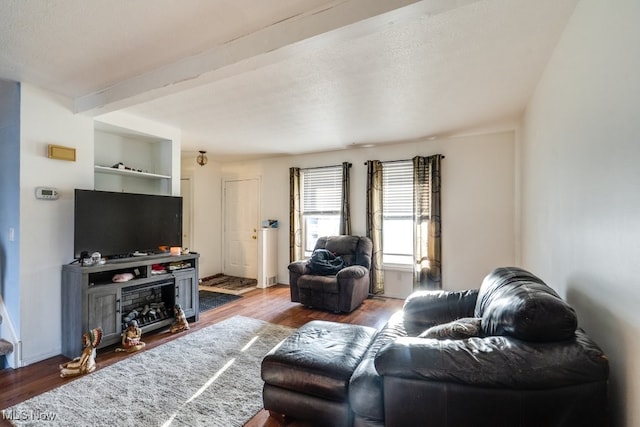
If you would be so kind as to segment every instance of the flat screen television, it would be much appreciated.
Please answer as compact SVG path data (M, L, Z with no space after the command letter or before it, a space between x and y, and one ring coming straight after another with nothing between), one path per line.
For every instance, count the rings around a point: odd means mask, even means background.
M137 253L160 253L160 246L182 246L182 197L75 189L74 226L74 258L79 259L85 251L88 255L98 251L104 257L125 257Z

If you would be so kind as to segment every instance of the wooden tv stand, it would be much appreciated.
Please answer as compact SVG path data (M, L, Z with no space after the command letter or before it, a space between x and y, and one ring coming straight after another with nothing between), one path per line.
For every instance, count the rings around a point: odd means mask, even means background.
M160 307L145 316L143 322L139 322L143 332L154 330L168 326L174 322L173 307L175 303L180 304L189 320L197 321L199 317L198 290L198 254L190 254L175 256L162 254L111 260L102 265L84 266L74 264L62 265L62 355L71 358L79 356L82 350L82 336L85 332L98 327L102 328L103 336L99 348L120 342L123 330L126 326L126 321L136 308ZM120 273L131 273L135 278L125 282L113 282L111 278ZM165 267L166 273L157 273L152 265Z

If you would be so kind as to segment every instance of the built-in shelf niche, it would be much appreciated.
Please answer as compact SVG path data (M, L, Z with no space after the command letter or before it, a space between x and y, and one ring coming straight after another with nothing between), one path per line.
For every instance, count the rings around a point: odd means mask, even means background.
M166 195L172 195L172 141L96 121L94 135L94 186L96 190L138 193ZM123 164L125 168L113 167L119 163Z

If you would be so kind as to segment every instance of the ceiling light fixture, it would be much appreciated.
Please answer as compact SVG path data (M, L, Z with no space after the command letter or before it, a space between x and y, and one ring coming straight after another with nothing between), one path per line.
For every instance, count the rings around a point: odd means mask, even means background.
M208 159L206 155L206 151L199 150L199 154L196 159L197 163L201 166L203 166L208 163Z

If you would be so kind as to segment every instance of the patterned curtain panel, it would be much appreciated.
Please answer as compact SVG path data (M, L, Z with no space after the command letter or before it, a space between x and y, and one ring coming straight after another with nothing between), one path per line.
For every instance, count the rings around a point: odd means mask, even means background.
M342 195L341 208L340 221L339 234L344 235L350 235L351 233L350 197L350 173L351 163L347 162L342 162Z
M292 262L303 259L302 242L302 214L301 205L300 168L292 167L290 170L290 235L289 239L290 261Z
M383 180L382 167L382 163L377 160L367 161L367 211L366 216L367 220L366 229L367 236L372 240L373 246L372 265L370 277L370 294L379 294L384 292L383 251L382 226L383 217L382 212L382 200L383 191L382 184Z
M441 242L440 182L441 173L441 154L427 157L418 156L413 159L414 171L414 252L415 259L414 278L414 289L442 289L441 267L442 263Z

